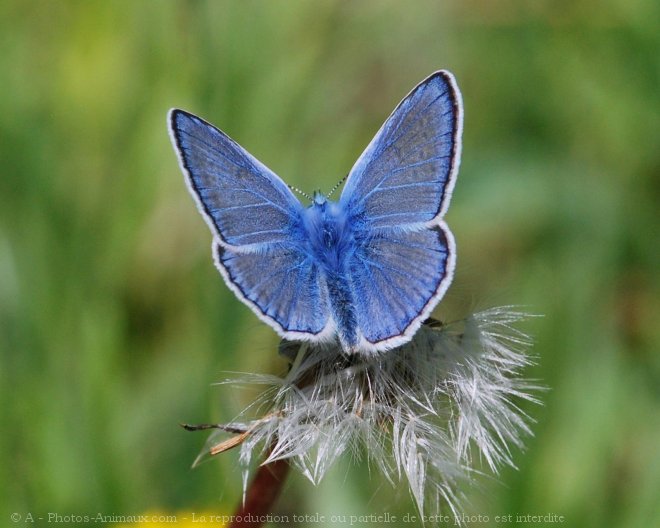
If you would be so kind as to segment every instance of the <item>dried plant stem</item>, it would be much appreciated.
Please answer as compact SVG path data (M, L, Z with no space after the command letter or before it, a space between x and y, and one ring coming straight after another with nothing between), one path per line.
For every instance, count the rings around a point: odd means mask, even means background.
M287 460L279 459L259 467L258 471L246 490L245 500L240 504L235 513L229 528L258 528L263 525L273 505L280 493L289 471L290 466Z

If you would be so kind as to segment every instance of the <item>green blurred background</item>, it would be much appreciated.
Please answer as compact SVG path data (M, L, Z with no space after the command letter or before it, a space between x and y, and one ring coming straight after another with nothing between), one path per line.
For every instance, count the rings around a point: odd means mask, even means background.
M526 373L549 386L544 407L525 407L537 422L527 451L513 454L520 471L503 470L500 483L486 480L481 491L472 490L469 513L489 515L495 527L494 515L556 513L571 527L660 527L660 406L658 210L660 161L660 4L652 0L395 2L113 1L4 1L0 5L0 349L0 524L9 527L9 513L62 514L200 511L231 512L242 487L235 451L190 471L205 436L182 432L177 423L228 420L255 395L211 386L225 371L282 372L286 366L274 352L279 339L230 293L211 263L210 235L185 187L166 131L165 112L174 105L198 114L222 128L288 182L307 191L330 188L349 168L394 106L419 81L438 68L450 69L457 77L465 102L464 160L448 218L459 247L457 278L437 313L452 320L479 308L520 303L545 316L525 326L535 337L539 364ZM317 489L299 475L292 476L276 509L281 513L365 514L415 512L407 490L392 489L364 464L341 463Z

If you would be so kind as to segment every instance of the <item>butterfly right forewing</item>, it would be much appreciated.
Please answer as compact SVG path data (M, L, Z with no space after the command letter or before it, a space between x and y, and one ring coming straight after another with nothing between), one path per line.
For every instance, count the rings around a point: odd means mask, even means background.
M423 81L404 98L386 121L350 171L340 201L348 214L363 215L368 218L370 228L403 227L410 229L442 216L448 207L460 163L462 124L462 105L460 92L452 74L445 71L438 71Z

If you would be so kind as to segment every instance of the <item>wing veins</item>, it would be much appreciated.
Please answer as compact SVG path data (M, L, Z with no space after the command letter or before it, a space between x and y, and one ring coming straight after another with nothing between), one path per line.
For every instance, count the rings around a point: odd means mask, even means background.
M430 158L406 165L398 167L399 168L394 169L385 175L384 179L395 173L401 172L407 169L414 168L436 161L443 159L451 158L451 155L443 155L441 156L435 156Z
M406 159L416 153L423 148L435 142L440 138L445 137L449 135L453 135L453 130L434 136L429 140L423 143L417 145L416 148L406 153L402 160L402 161Z
M262 234L281 233L286 233L286 230L280 229L276 229L278 230L269 230L255 231L231 237L235 240L241 239L245 237Z
M396 245L418 249L420 249L442 253L442 250L427 246L420 243L416 243L393 238L384 236L381 236L380 239L389 241L391 244ZM376 249L372 250L380 251Z
M279 287L275 293L270 297L275 300L280 295L286 284L286 280L281 280ZM272 274L270 278L274 277L276 275L293 272L292 271L301 267L303 263L301 263L285 270L281 270L280 272ZM265 282L270 279L266 279L259 282L258 287L259 287ZM278 311L274 310L275 317ZM267 310L263 310L266 312L267 314Z
M400 273L407 278L415 281L419 283L424 284L421 278L425 273L424 266L414 265L411 263L407 263L413 272L420 272L416 274L408 274L406 271L398 269L389 265L382 264L378 264L374 261L367 259L373 264L381 268ZM374 252L379 255L388 256L385 252L375 250ZM402 255L397 255L400 257Z
M262 199L264 205L269 204L275 208L278 209L288 216L292 215L285 209L259 193L250 189L244 188L233 188L224 190L230 191L234 191L245 192L253 195L257 197ZM219 188L218 190L222 191L223 189Z
M401 304L398 297L392 295L392 303L400 309L407 318L408 315L408 311L405 304ZM396 291L403 297L408 297L403 290L399 287L395 285L390 281L384 280L385 284L392 288ZM366 267L369 264L373 264L374 268L380 271L384 278L386 278L383 272L383 266L369 260L362 260ZM370 272L370 277L372 280L372 284L378 289L376 289L380 294L381 289L377 287L374 276ZM394 322L396 326L396 321L394 321Z
M395 269L388 266L383 265L369 259L363 259L363 262L371 266L382 273L384 278L386 278L384 272L385 270L396 271ZM405 296L405 291L396 285L395 285L390 281L385 280L384 282L389 286L394 288L400 295ZM406 311L404 308L404 314ZM403 305L399 305L400 307Z
M371 221L386 218L394 217L399 216L407 216L416 213L408 211L410 212L389 213L384 215L374 216L373 216L368 219ZM388 226L386 227L390 227L392 226Z
M361 203L364 203L372 194L380 189L382 184L392 175L409 169L418 167L426 164L432 162L437 161L443 159L450 159L452 155L445 155L441 156L436 156L417 162L396 168L385 174L375 187L370 191L361 199ZM396 188L398 187L386 187L382 189Z
M376 283L376 280L368 263L367 259L360 259L361 262L367 273L367 276L371 283L374 290L372 290L380 295L380 287L379 289ZM395 323L392 318L391 314L389 313L390 321ZM382 302L382 295L381 300Z
M412 121L405 127L405 129L400 131L399 135L398 135L387 143L379 153L381 154L389 149L395 143L408 132L409 129L413 127L430 106L431 106L442 97L444 97L448 92L445 90L443 93L437 96L425 106L417 111L417 113L412 117ZM405 117L409 117L408 116L410 112L407 112Z
M368 263L381 270L388 270L398 274L409 279L417 281L419 280L419 278L407 273L404 271L381 263L381 264L377 263L377 262L367 258L361 260ZM385 254L381 252L380 254Z
M263 203L258 203L242 205L233 206L229 207L225 207L221 208L221 211L228 211L232 210L248 208L261 207L269 207L273 204Z
M384 146L376 152L374 154L361 173L364 174L368 171L372 163L377 159L381 157L384 152L385 152L405 134L420 118L429 107L442 97L447 94L447 90L435 98L424 107L418 110L416 114L412 117L412 121L394 138L392 139ZM402 120L408 117L410 110L408 110Z
M290 272L298 268L302 267L303 262L295 266L275 271L265 277L250 289L256 290L255 291L259 289L264 284L269 281L274 279L274 277ZM250 299L254 302L258 302L258 296L257 299Z
M300 288L294 288L292 297L288 309L287 313L286 320L287 321L291 322L291 314L294 307L297 304L299 296ZM301 269L306 260L303 260L296 268ZM297 277L299 280L300 272L298 272ZM295 283L298 283L297 279Z
M433 180L431 181L423 181L405 184L391 186L379 188L376 192L380 192L399 189L411 187L425 186L434 185L442 182L442 180Z
M279 191L268 178L262 175L252 163L248 165L240 164L229 158L222 152L199 137L177 127L177 130L181 133L185 134L201 143L211 150L215 152L234 166L250 171L252 173L263 177L266 182L277 192ZM262 195L256 192L246 188L233 188L232 190L248 192L263 199L263 200L284 212L288 215L287 211ZM187 147L182 146L178 143L180 148L188 154L191 149ZM213 158L205 155L204 157L207 162L214 162ZM240 151L237 151L240 156L244 157ZM236 180L236 177L226 178L229 179ZM198 188L193 178L196 188ZM210 187L206 187L208 190Z
M245 192L261 198L264 202L269 204L283 212L287 215L289 215L288 211L256 191L244 187L224 189L217 186L214 187L206 186L203 188L206 190L212 189L220 191L232 191ZM225 176L214 174L217 179L224 178L231 181L235 181L237 178L230 176ZM277 192L279 191L268 178L264 178L272 188ZM197 183L194 178L192 178L195 188L198 192L202 190ZM213 159L205 155L205 160L213 162ZM252 173L255 174L260 175L257 171Z
M230 159L227 155L218 149L213 145L208 143L200 137L180 128L176 128L180 133L184 134L197 141L208 148L210 150L216 153L233 165L247 170L254 169L254 167L250 162L250 167L238 163L234 160ZM190 150L189 148L180 145L181 148L186 151ZM244 156L242 156L240 152L241 151L237 151L239 155L241 155L242 161L245 161Z
M393 303L401 309L403 313L407 318L408 314L408 309L409 305L407 303L403 303L402 299L405 297L409 301L409 297L404 290L397 285L390 281L384 280L385 284L394 290L399 293L400 297L393 296ZM384 273L382 269L378 269L385 280L387 278Z

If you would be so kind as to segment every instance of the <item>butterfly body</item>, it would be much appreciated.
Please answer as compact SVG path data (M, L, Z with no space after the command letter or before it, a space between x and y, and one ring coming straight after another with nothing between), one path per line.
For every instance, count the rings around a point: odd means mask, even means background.
M221 131L192 114L174 109L170 114L170 126L173 142L193 197L214 234L213 248L216 265L230 288L253 311L285 338L315 342L338 339L346 353L376 353L407 342L444 294L452 279L455 262L454 238L443 220L458 169L462 120L460 94L451 73L440 71L423 81L397 107L351 170L339 201L333 201L316 191L310 205L305 208L281 180Z
M294 239L298 242L292 244L295 250L306 256L302 265L311 268L314 274L318 275L321 293L336 325L336 331L345 347L350 349L358 344L357 323L350 279L350 263L360 242L359 236L356 240L355 226L349 221L349 217L340 205L318 192L314 194L313 203L301 212L302 232Z
M346 215L336 202L325 200L321 202L314 201L304 212L304 221L308 251L324 269L327 273L341 273L353 247L355 240L352 227L347 221Z

